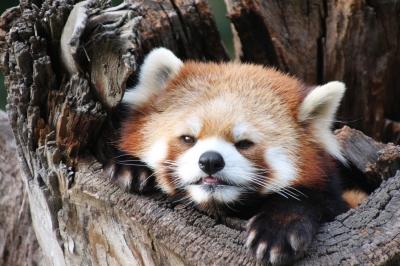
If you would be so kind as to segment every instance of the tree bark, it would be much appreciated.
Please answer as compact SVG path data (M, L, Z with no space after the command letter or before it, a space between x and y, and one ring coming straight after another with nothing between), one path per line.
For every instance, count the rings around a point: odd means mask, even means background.
M157 194L147 196L131 195L121 191L105 177L98 159L107 157L106 140L112 121L112 109L120 100L125 88L133 83L144 53L157 46L167 46L183 58L214 60L226 60L227 56L222 46L208 6L203 0L189 1L130 1L112 9L107 1L86 1L79 4L68 19L75 0L27 1L20 2L20 7L12 9L1 16L0 47L1 69L5 74L8 91L8 103L7 110L16 141L26 184L33 224L38 241L47 259L54 265L161 265L198 265L223 264L256 265L256 261L245 252L244 244L243 221L229 218L220 223L190 207L171 202L164 196ZM365 175L370 171L370 178L382 184L363 205L340 216L334 222L323 225L309 253L299 264L310 265L365 264L396 263L400 253L398 245L400 198L400 173L394 171L399 168L399 147L377 143L356 131L344 129L337 134L346 151L345 155L352 165Z
M241 46L240 59L272 66L293 74L311 84L318 84L334 80L344 81L347 86L347 91L339 112L339 119L373 137L385 141L399 141L400 137L400 106L398 102L400 95L400 77L397 73L400 62L399 50L400 26L400 1L396 0L382 1L332 0L283 1L279 0L226 0L229 16L237 32L236 41Z
M73 187L69 189L57 216L63 249L63 263L70 265L106 264L115 265L198 265L221 264L252 265L258 264L244 250L244 240L243 227L245 222L231 218L221 223L186 206L172 203L162 195L141 196L124 193L103 176L102 167L94 158L82 158L77 168ZM298 265L345 265L350 264L395 265L400 262L398 256L400 252L398 243L400 208L400 171L395 176L388 179L359 207L337 217L335 221L325 224L320 230L308 254ZM367 154L368 160L362 159L365 165L385 164L391 168L399 164L400 153L387 152L388 149L400 147L375 142L358 131L346 128L337 131L338 140L343 143L346 156L351 164L359 164L359 158L353 154ZM362 143L360 146L345 144Z
M6 114L0 110L0 207L0 265L37 265L40 263L45 263L45 261L36 239L35 233L32 226L29 210L29 205L23 177L19 167L15 142Z

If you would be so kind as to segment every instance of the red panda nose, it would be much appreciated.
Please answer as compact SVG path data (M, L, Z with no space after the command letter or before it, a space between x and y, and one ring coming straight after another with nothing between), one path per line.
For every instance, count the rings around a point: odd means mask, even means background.
M211 175L223 169L225 165L224 159L220 153L213 151L207 151L200 156L199 161L199 166L202 171L209 175Z

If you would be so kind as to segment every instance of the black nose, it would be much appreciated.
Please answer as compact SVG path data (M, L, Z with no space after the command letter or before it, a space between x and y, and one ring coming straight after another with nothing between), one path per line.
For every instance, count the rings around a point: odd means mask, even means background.
M223 158L220 153L213 151L209 151L202 154L199 159L199 166L201 170L210 175L211 175L223 169L225 165L224 159Z

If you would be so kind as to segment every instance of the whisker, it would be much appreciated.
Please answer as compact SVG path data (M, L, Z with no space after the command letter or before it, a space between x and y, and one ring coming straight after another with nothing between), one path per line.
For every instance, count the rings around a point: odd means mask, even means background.
M139 166L144 167L148 167L147 165L142 163L137 162L133 162L125 161L127 162L123 161L116 161L116 163L124 165L124 164L127 165Z
M159 173L161 171L154 171L152 174L147 177L146 178L143 182L145 183L152 177Z
M297 200L300 200L299 195L295 192L298 192L303 195L305 195L296 189L292 188L292 189L296 191L291 191L288 187L284 187L283 185L278 183L273 180L266 180L264 176L257 175L257 174L252 173L250 174L249 174L251 182L257 184L262 187L270 189L274 192L286 197L286 198L291 197Z
M137 162L142 162L145 163L141 160L131 159L125 159L127 160L122 159L122 161L126 161ZM120 156L119 158L121 158ZM117 159L116 157L115 159Z
M116 160L116 162L120 162L125 163L123 162L130 163L128 162L135 163L142 163L144 165L146 164L144 163L143 162L138 160L139 161L131 160Z
M145 165L137 164L124 163L118 162L118 164L128 166L134 166L145 167Z
M190 200L190 196L188 195L186 196L173 201L173 203L176 203L187 200Z

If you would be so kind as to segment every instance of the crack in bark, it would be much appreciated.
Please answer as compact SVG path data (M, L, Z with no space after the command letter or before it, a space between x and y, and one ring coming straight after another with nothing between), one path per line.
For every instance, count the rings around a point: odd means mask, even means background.
M325 83L324 76L324 57L326 53L325 49L326 29L326 24L327 24L326 20L328 16L327 0L323 0L322 3L322 11L320 14L320 27L321 31L320 35L317 40L317 61L316 65L317 67L316 74L317 72L317 77L316 81L321 85L324 81Z

